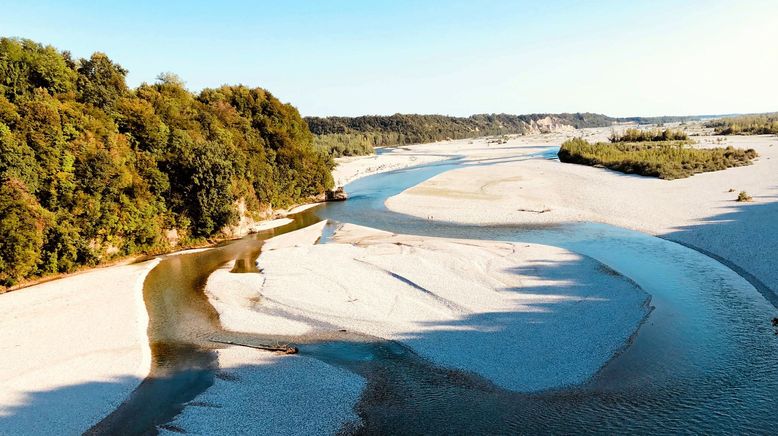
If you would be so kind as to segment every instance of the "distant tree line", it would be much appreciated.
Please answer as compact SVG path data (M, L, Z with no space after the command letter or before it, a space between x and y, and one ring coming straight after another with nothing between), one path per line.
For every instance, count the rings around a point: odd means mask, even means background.
M481 114L468 117L455 117L439 115L399 114L387 116L333 117L306 117L305 119L315 137L315 145L335 157L368 154L372 153L374 147L387 146L398 146L417 143L427 143L450 139L460 139L485 136L528 133L532 128L533 123L547 118L558 124L577 128L604 127L621 122L633 122L641 124L687 121L698 117L645 117L615 118L600 114L590 113L563 113L559 114L538 114L520 115L498 114Z
M81 265L93 265L112 257L170 249L164 233L175 229L184 243L211 238L238 218L238 206L257 217L269 208L289 205L319 194L332 186L330 156L314 147L313 136L295 108L281 102L264 89L239 86L225 86L192 94L174 74L161 74L157 82L129 89L124 81L127 71L100 52L87 59L73 59L70 54L26 39L0 38L0 288L34 276L71 271Z
M706 127L714 128L715 134L722 135L743 135L766 134L778 134L778 113L771 113L767 114L745 115L740 116L723 118L712 120L706 123Z
M694 115L692 116L668 116L646 117L625 117L613 118L614 121L618 123L635 123L643 125L653 124L662 125L669 123L681 123L693 121L698 121L710 116L706 115Z
M320 148L330 153L333 157L369 154L373 152L373 147L393 146L441 141L449 139L460 139L494 135L521 134L530 131L532 122L549 117L556 123L580 128L589 127L600 127L612 125L615 119L603 115L587 113L573 114L535 114L527 115L483 114L466 117L453 117L442 115L397 114L385 116L373 115L357 117L306 117L305 120L316 138L314 142Z

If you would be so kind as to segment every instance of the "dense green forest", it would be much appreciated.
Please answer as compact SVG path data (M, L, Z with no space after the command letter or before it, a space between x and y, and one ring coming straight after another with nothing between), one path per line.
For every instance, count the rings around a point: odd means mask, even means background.
M778 134L778 113L771 113L767 114L745 115L718 119L707 122L705 126L714 128L715 133L721 135L740 135L763 134Z
M625 173L656 177L664 179L675 179L688 177L698 173L721 170L732 167L747 165L758 155L754 149L743 150L731 147L721 148L698 148L690 147L690 142L683 132L670 130L660 131L629 131L622 135L615 135L610 143L591 143L581 138L574 138L563 143L557 156L562 162L604 167Z
M491 135L522 134L532 131L534 123L547 118L554 123L578 128L603 127L622 122L632 122L643 124L689 121L700 117L645 117L615 118L604 115L591 113L564 113L560 114L539 114L519 115L497 114L481 114L468 117L455 117L439 115L399 114L387 116L335 117L306 117L305 119L315 136L314 142L317 147L328 152L334 157L371 154L374 147L403 145L417 143L426 143L449 139L459 139Z
M165 233L175 230L184 245L213 237L237 219L239 202L255 217L271 208L285 206L319 195L332 186L330 156L314 147L312 134L295 108L276 99L264 89L239 86L225 86L192 94L174 74L161 74L156 83L129 89L124 81L127 71L100 52L87 59L74 59L70 54L29 40L4 38L0 40L0 289L30 277L70 271L82 265L92 265L114 257L171 249Z

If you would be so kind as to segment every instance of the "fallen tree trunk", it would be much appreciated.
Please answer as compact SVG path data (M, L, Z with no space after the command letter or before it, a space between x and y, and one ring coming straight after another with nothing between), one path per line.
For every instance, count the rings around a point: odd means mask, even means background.
M269 351L282 352L286 354L296 354L298 351L297 347L286 344L266 345L268 344L253 344L239 343L232 341L228 341L212 339L209 341L216 343L246 347Z

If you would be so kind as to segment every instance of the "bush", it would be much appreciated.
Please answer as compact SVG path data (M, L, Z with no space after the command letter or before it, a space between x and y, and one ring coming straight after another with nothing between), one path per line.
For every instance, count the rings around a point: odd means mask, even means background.
M738 195L737 199L735 200L738 202L748 202L752 201L752 197L745 191L741 191Z

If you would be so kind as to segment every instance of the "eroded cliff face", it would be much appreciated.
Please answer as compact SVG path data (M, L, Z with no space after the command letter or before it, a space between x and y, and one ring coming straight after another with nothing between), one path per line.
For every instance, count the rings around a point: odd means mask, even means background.
M547 116L537 120L532 120L527 126L527 132L524 134L537 134L570 131L575 130L575 127L564 123L558 118L551 116Z
M268 206L257 212L250 212L246 204L245 199L241 198L235 202L235 210L238 216L238 220L235 224L224 227L221 231L222 235L227 238L238 238L257 231L263 222L271 219L276 215L280 216L285 215L286 210L282 210L276 211Z

